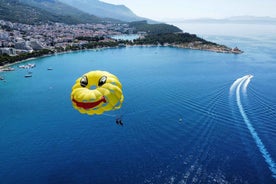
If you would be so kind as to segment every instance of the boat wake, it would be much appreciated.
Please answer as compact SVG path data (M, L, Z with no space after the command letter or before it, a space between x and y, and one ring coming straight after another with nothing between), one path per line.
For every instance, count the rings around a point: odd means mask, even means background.
M238 79L231 85L230 90L230 95L233 95L235 89L236 98L236 102L239 109L239 111L250 133L263 157L269 168L272 173L272 177L276 179L276 165L270 154L267 150L261 139L258 135L258 134L248 118L242 105L241 98L241 93L244 95L246 95L247 86L249 85L250 81L253 77L253 75L247 75ZM241 90L242 87L242 92Z

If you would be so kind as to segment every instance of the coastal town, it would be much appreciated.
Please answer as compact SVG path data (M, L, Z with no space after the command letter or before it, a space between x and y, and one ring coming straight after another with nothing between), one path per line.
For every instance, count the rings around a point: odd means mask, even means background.
M13 23L8 21L0 20L0 55L6 54L12 56L17 55L22 53L31 52L44 49L66 48L68 46L81 46L89 42L86 40L79 40L76 38L83 37L102 37L106 38L102 41L109 41L108 36L112 35L116 35L126 33L132 33L134 28L130 28L128 24L117 24L113 23L97 24L85 24L69 25L61 23L52 23L37 25L31 25L19 23Z
M169 46L188 49L202 50L223 53L239 54L243 52L238 47L232 48L207 41L198 37L194 34L176 32L157 34L148 34L144 31L140 31L126 23L110 23L80 24L70 25L62 23L54 23L52 22L41 24L32 25L19 23L15 23L8 21L0 20L0 71L13 71L14 69L8 66L13 63L31 58L33 58L60 52L75 50L100 48L107 47L115 47L139 45ZM114 35L130 34L135 33L140 37L133 41L113 39ZM149 25L154 28L159 27L154 25ZM160 28L154 30L160 31ZM149 27L147 23L145 27Z

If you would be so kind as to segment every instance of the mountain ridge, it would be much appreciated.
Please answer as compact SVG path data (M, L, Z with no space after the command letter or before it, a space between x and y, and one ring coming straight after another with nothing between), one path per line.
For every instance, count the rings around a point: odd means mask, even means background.
M52 22L56 22L69 24L90 23L98 23L108 21L120 22L119 20L100 18L96 16L89 14L56 0L0 0L0 19L7 20L12 22L16 22L28 24L35 24Z
M133 13L129 8L124 5L116 5L104 2L97 0L78 0L77 2L74 0L58 0L60 1L71 6L78 8L78 9L90 14L103 18L112 18L128 22L146 20L149 22L153 23L157 22L146 18L140 17Z

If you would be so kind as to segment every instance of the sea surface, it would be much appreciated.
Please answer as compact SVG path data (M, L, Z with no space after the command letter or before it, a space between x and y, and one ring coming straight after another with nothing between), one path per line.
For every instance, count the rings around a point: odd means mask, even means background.
M30 60L25 63L35 63L37 67L30 69L33 77L25 78L29 70L17 68L23 63L13 66L17 71L0 73L6 80L0 82L0 183L97 183L149 184L172 183L178 184L191 183L258 183L269 184L276 183L276 34L261 33L260 28L258 34L243 34L247 30L241 29L241 34L220 34L223 25L209 34L199 34L205 39L233 47L237 46L245 52L239 55L165 47L131 47L84 51L66 53ZM92 70L104 70L115 74L123 84L124 102L120 110L92 116L81 114L73 108L70 96L72 87L78 77ZM122 116L123 126L116 125L115 118ZM228 29L229 25L224 25L225 30L231 33Z

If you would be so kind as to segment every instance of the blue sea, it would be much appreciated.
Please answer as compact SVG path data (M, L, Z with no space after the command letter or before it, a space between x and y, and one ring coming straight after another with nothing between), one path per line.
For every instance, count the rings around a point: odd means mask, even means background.
M26 63L35 63L37 67L30 69L33 77L25 78L29 70L17 68L23 63L13 66L17 71L0 73L5 79L0 82L0 183L27 183L83 183L159 184L164 183L178 184L193 183L244 183L248 184L255 183L271 184L276 182L276 35L259 32L255 34L216 34L215 28L213 34L199 34L205 39L233 47L237 46L245 52L239 55L166 47L130 47L83 51L59 54L27 61ZM123 84L124 101L121 109L91 116L80 113L72 107L70 96L72 87L80 76L92 70L103 70L115 74ZM116 125L115 118L122 116L123 126Z

